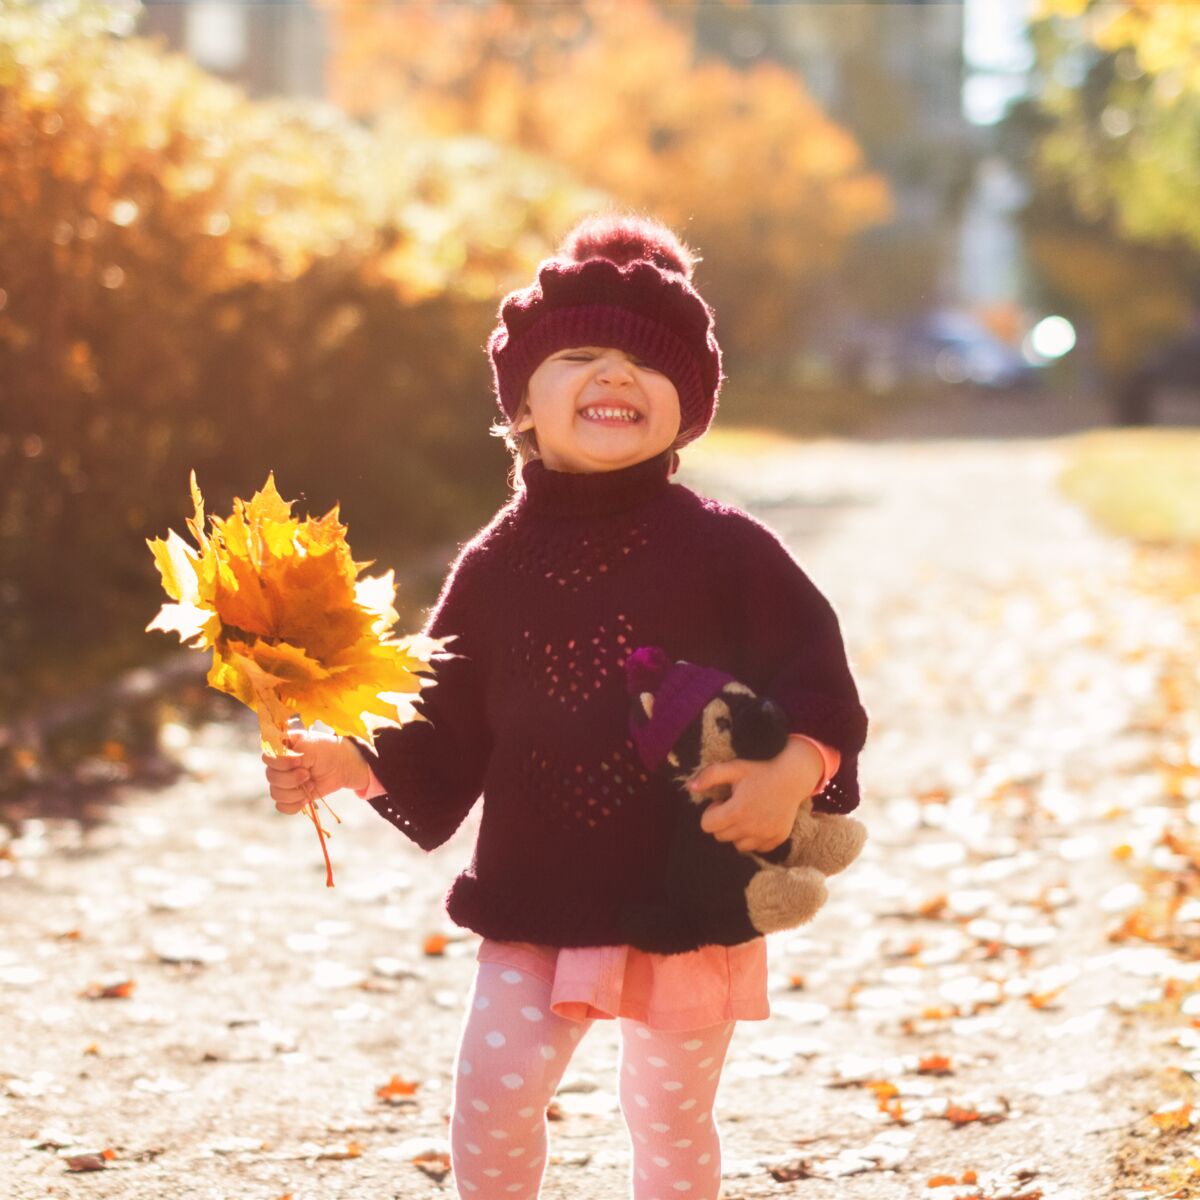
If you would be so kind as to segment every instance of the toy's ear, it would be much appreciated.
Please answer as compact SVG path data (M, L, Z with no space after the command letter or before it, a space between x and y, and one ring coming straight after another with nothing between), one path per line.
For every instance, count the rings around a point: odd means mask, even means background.
M652 718L654 702L654 694L651 692L643 692L639 694L639 699L646 717L648 719Z

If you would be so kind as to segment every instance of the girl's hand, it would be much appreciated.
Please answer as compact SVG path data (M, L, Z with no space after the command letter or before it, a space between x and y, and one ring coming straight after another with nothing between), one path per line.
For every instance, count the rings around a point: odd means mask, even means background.
M705 791L723 782L732 785L732 793L727 801L709 804L701 816L701 828L720 841L732 841L740 852L773 850L790 836L800 806L819 783L825 771L821 753L810 743L801 739L789 739L787 746L773 759L762 761L736 759L710 765L698 772L687 785L692 792Z
M369 779L369 766L352 742L329 734L306 732L287 735L290 753L282 756L262 755L271 796L278 811L290 815L300 812L315 796L323 797L343 788L358 789L365 787Z

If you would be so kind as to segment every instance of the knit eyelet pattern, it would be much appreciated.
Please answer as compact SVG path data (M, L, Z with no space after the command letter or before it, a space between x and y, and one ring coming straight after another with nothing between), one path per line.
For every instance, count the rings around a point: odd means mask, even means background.
M624 688L623 673L625 661L634 645L634 631L625 614L621 613L597 627L594 632L559 643L545 642L526 629L514 649L515 673L524 678L526 686L543 693L572 714L577 713L601 689L607 687Z
M526 793L546 824L552 827L569 831L587 832L610 822L623 806L634 802L639 792L650 783L650 778L637 760L635 748L628 738L598 761L586 764L564 762L548 749L531 748L524 765L524 783Z
M630 523L620 523L594 532L588 538L579 538L571 529L564 529L558 537L548 533L538 538L517 536L513 542L519 544L520 554L514 556L514 567L520 572L544 581L550 586L565 593L577 593L604 579L620 564L635 558L642 549L650 544L648 519Z
M833 814L847 814L857 807L859 800L857 795L842 787L836 776L829 780L821 793L813 798L813 811ZM843 761L837 774L841 775L846 772L849 765L847 759L852 757L856 765L857 756L843 756Z

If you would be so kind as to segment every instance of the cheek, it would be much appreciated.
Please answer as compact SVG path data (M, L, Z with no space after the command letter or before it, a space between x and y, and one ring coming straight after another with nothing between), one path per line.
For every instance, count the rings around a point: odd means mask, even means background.
M666 377L655 375L647 382L646 387L654 402L654 408L665 416L678 415L680 411L677 391L672 383Z

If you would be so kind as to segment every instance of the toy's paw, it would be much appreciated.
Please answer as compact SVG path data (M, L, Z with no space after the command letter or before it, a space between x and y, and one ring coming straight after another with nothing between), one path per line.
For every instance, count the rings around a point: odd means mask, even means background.
M828 893L823 874L811 867L760 870L746 886L747 908L752 925L762 934L797 926L811 919L827 900Z
M867 828L855 818L837 814L813 813L810 820L814 827L808 837L796 843L787 863L788 867L813 867L826 876L838 874L858 857L867 839Z

